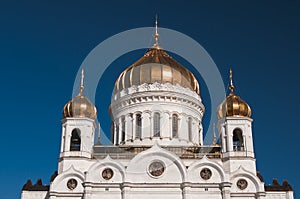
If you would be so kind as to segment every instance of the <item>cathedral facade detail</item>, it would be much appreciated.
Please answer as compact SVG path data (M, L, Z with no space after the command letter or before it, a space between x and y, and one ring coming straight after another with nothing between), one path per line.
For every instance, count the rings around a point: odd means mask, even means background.
M82 79L79 94L67 103L63 109L60 155L58 161L58 168L51 178L50 185L44 185L39 179L35 185L29 179L22 189L22 199L93 199L97 198L116 199L150 199L157 198L190 199L202 198L219 199L241 198L250 199L293 199L293 190L286 180L280 185L275 178L272 185L266 185L262 177L256 168L256 161L253 142L252 122L250 106L235 93L232 77L232 73L230 69L230 79L229 94L220 105L217 112L218 120L217 127L220 137L216 138L211 145L204 145L202 120L205 110L200 94L200 87L198 81L192 73L169 55L158 44L158 34L156 25L155 43L141 58L122 72L116 81L109 111L112 119L111 132L111 146L105 146L95 141L97 110L95 106L84 94L84 74L82 70Z

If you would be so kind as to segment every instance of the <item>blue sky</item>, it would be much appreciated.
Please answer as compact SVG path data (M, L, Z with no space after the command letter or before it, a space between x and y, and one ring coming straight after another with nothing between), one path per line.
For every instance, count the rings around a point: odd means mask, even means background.
M21 188L29 177L35 182L39 177L48 185L50 176L57 168L57 160L60 145L62 109L65 103L71 98L74 81L78 69L85 58L94 47L107 38L128 29L153 26L154 16L158 13L160 26L181 32L193 38L203 46L215 62L227 86L229 66L233 68L236 91L252 108L254 142L258 169L264 177L266 184L271 183L274 176L281 181L287 179L296 191L296 196L300 187L297 159L299 152L298 141L300 137L298 123L300 109L298 104L300 100L299 87L300 20L299 1L275 1L271 3L259 1L162 1L109 1L105 3L98 1L63 1L18 1L2 2L0 8L0 45L1 75L0 82L2 95L0 99L1 109L2 144L0 146L2 153L0 174L1 180L0 199L20 199ZM98 118L104 131L109 132L110 119L107 111L114 82L120 73L143 54L145 49L126 54L113 62L99 83L96 96L96 104L99 113ZM201 78L201 74L197 74L200 83L201 95L204 104L209 111L210 101L206 85ZM211 112L207 111L204 118L204 129L207 129ZM181 60L190 70L194 70L185 60Z

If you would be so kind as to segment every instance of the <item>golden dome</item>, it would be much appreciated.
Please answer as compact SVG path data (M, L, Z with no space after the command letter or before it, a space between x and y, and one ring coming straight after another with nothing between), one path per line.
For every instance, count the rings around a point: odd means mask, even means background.
M97 111L95 106L94 106L92 102L81 93L78 94L80 95L78 95L71 100L64 106L63 111L63 116L66 117L85 117L93 119L96 119L97 115Z
M227 117L250 117L251 115L251 109L249 105L233 92L234 91L234 87L232 81L232 71L230 68L230 87L229 87L231 91L230 93L223 102L219 105L217 113L219 119Z
M63 109L63 115L65 118L68 117L73 117L77 118L80 117L80 118L84 117L94 119L96 119L97 115L97 111L95 106L94 105L88 98L83 95L83 91L84 87L83 85L84 73L82 69L82 76L81 80L80 93L66 104Z
M193 90L198 94L200 93L198 81L191 72L179 63L166 53L166 51L157 46L154 46L147 51L145 55L121 73L115 84L115 91L120 91L124 89L124 88L128 88L134 85L138 86L145 83L150 84L156 83L155 82L164 84L165 83L169 83L173 85L179 85L186 88Z
M117 92L129 87L141 85L145 83L152 84L156 82L164 84L169 83L173 85L179 85L185 88L188 88L194 91L198 94L200 93L199 84L197 80L191 72L175 60L162 49L161 48L158 43L158 39L159 37L157 24L157 19L156 17L155 26L155 33L154 37L155 39L155 43L152 48L149 49L142 58L141 58L122 72L117 80L115 84L114 91Z

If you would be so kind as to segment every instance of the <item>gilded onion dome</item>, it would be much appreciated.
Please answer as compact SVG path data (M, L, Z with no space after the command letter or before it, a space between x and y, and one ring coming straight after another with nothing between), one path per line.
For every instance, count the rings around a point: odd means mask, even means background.
M158 38L159 36L157 30L157 20L156 22L156 32L154 36L155 38L155 44L146 52L144 56L137 61L122 72L116 81L114 90L117 92L135 85L137 86L145 83L152 84L156 82L162 84L169 83L173 85L179 85L185 88L188 88L194 91L198 94L200 93L199 84L197 80L191 72L175 60L164 50L158 45Z
M87 97L83 95L83 91L84 87L83 85L84 77L84 71L82 70L81 84L80 89L80 93L66 104L63 109L63 115L66 119L66 117L71 117L80 118L84 117L92 119L96 119L97 115L97 111L95 106L94 105Z
M238 96L234 93L234 88L232 80L232 71L230 68L230 84L229 89L230 87L230 93L223 102L219 105L217 113L219 119L227 117L250 117L251 115L251 109L249 105Z

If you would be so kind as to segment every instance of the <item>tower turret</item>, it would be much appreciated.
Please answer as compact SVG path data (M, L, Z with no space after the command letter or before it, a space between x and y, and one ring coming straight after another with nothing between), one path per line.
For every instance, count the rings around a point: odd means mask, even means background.
M249 105L238 96L235 94L232 76L232 71L230 68L230 87L229 85L230 93L225 99L219 106L217 114L219 119L218 122L218 128L220 135L221 144L223 161L228 162L228 168L232 171L237 169L241 165L248 170L253 171L251 172L256 173L256 168L255 164L252 133L252 127L251 110ZM235 163L235 164L230 164L231 160L235 160ZM236 164L238 162L240 164Z
M83 94L84 88L84 72L82 69L81 76L80 93L76 96L65 105L63 109L62 130L60 157L59 171L63 171L64 169L69 167L66 160L70 157L87 158L91 158L93 150L94 140L94 136L96 125L97 110L93 103Z

